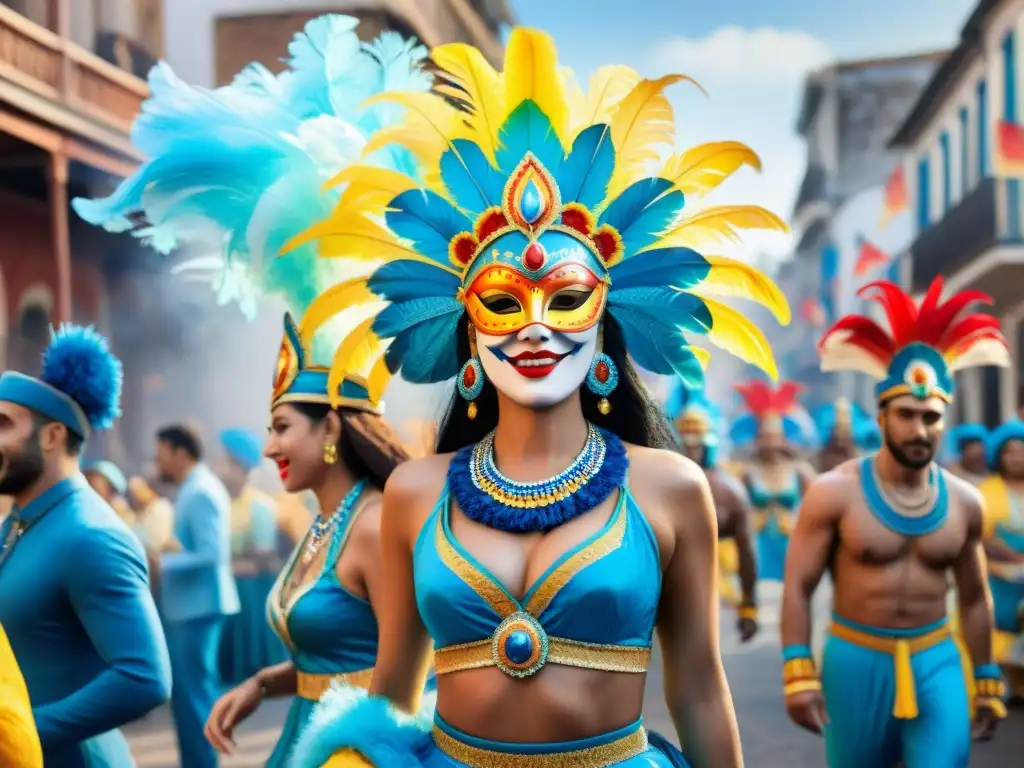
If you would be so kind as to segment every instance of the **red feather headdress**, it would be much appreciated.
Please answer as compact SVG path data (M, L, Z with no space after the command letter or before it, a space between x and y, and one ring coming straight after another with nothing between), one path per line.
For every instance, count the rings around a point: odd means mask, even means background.
M799 406L797 398L805 389L801 385L791 381L780 381L776 387L767 381L756 380L749 383L735 385L735 389L743 400L745 406L752 416L760 420L769 415L783 416L796 410Z

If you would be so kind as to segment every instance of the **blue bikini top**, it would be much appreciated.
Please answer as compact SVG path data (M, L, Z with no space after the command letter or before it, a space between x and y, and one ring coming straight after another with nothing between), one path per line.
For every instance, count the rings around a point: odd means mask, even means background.
M495 665L513 677L527 677L550 663L607 671L644 673L648 665L661 586L660 556L654 532L624 485L612 515L600 530L561 556L532 584L521 599L515 598L453 535L450 524L451 502L447 486L420 532L414 548L414 577L418 610L435 644L436 674Z
M343 586L338 579L335 567L344 548L359 511L358 507L346 524L335 529L319 576L296 590L285 605L282 601L282 591L306 545L306 538L299 544L271 590L267 603L267 616L272 628L288 647L297 670L309 674L343 674L372 669L376 663L378 640L378 626L372 607L367 599L354 594Z
M759 472L752 469L747 472L747 484L751 505L757 509L765 509L771 506L776 505L788 510L792 510L799 506L801 495L799 474L793 471L790 486L777 491L769 490Z

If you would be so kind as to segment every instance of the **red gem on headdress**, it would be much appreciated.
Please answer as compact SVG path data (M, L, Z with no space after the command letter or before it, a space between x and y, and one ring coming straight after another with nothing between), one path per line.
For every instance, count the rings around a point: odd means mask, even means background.
M539 243L535 242L529 245L526 249L523 256L523 261L524 265L528 270L535 271L539 270L544 264L546 258L546 254L543 247Z
M608 366L604 361L599 361L595 367L595 376L599 382L603 384L607 382L610 376L610 370Z
M913 383L920 385L926 384L928 379L927 374L924 369L920 368L916 368L912 373L912 377Z
M476 381L476 373L474 367L472 365L464 367L463 378L463 385L468 389L472 389Z

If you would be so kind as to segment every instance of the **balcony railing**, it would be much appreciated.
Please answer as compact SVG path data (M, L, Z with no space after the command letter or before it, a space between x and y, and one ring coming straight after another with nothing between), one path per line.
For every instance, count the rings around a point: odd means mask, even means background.
M83 48L36 24L7 8L0 6L0 80L8 80L47 98L62 102L71 108L88 115L111 128L127 132L148 92L143 81L106 62Z

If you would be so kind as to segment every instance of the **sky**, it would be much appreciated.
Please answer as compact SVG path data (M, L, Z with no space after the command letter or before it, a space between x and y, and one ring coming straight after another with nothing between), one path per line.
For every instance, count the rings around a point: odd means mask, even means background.
M762 157L762 174L744 168L717 191L709 202L759 204L788 219L806 164L804 143L794 130L806 74L835 60L906 54L952 47L977 0L830 0L707 0L697 3L686 0L510 0L518 24L542 28L556 39L562 64L573 69L583 84L598 65L626 63L650 78L676 72L694 77L710 95L710 101L686 83L673 86L668 95L676 110L677 142L680 149L706 141L732 139L747 143ZM791 247L789 236L751 233L744 243L748 257L760 251L777 258L787 255Z

